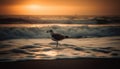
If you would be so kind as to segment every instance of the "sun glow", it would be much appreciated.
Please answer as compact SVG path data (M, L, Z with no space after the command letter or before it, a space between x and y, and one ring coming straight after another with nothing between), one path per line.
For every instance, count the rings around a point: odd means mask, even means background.
M34 5L26 5L25 8L31 10L39 10L40 8L40 6L38 5L32 4Z

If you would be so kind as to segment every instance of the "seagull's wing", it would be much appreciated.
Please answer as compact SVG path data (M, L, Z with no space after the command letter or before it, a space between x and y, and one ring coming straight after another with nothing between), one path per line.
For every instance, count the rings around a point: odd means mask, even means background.
M58 34L59 33L55 33L51 36L56 40L61 40L65 38L64 35Z

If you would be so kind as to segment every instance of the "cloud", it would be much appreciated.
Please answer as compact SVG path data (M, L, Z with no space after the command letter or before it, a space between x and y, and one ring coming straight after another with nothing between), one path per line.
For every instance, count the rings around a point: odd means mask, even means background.
M79 5L87 3L85 4L95 3L93 4L98 3L102 3L100 4L105 3L114 4L114 5L118 4L118 6L120 1L118 0L8 0L10 1L6 0L0 0L0 5L10 5L15 4L28 3L34 3L34 2L38 3L49 4L53 4L54 5L55 3L55 6L57 2L57 6L59 4L63 4L61 5L66 4L64 5L68 4L66 5L71 4L69 5L73 4L75 5L78 4Z
M10 1L6 0L0 0L0 5L8 5L19 4L23 1L25 0L8 0Z

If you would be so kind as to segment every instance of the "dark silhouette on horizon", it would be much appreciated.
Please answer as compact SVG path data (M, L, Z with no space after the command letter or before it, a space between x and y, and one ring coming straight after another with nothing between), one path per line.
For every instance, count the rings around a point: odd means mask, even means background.
M66 38L70 38L69 37L59 33L54 33L54 31L52 30L48 30L47 33L50 33L51 37L53 41L56 41L56 46L57 48L59 43L58 42Z

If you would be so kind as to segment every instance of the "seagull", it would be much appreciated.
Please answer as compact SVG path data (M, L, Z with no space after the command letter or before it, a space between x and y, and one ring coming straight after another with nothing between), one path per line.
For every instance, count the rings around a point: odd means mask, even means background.
M52 40L55 41L56 41L56 46L57 48L59 43L58 42L66 38L70 38L69 37L59 33L54 33L54 31L52 30L48 30L47 33L50 33L51 37Z

